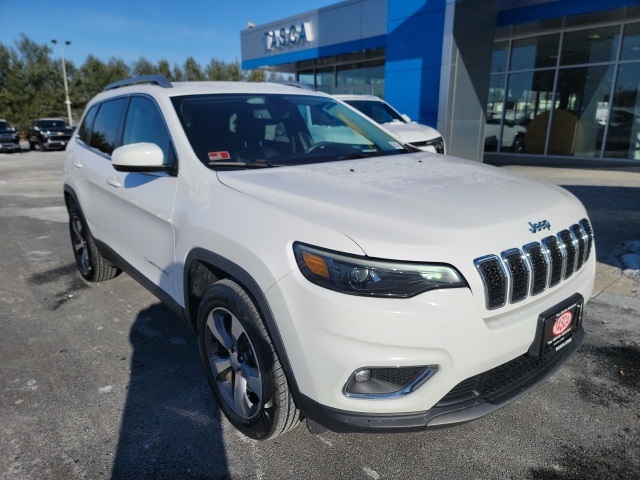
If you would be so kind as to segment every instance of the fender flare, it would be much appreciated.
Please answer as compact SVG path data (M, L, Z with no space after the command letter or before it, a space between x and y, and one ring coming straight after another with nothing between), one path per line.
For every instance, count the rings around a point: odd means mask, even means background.
M200 248L195 248L190 251L185 260L183 285L185 306L184 311L187 316L190 311L190 298L187 272L195 261L200 261L211 265L225 272L234 279L244 288L254 301L264 320L273 345L285 373L292 394L296 399L299 395L299 391L289 359L276 321L270 306L262 290L250 273L234 262L216 253Z

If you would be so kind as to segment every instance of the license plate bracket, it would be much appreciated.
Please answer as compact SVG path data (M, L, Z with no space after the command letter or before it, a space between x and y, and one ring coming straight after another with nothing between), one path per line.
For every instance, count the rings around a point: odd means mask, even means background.
M561 349L570 343L572 337L581 325L584 300L581 295L576 293L572 297L540 314L538 318L535 339L529 350L529 354L536 357L541 358Z

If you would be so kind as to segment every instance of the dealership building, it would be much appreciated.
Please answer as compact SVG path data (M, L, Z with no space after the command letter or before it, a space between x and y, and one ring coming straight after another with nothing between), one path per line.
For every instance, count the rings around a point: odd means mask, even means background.
M624 164L640 163L640 0L350 0L242 31L241 38L243 69L264 69L293 74L298 81L330 94L373 94L381 97L414 120L438 128L446 141L448 153L469 159L499 163L508 159L549 164L571 162L589 164L615 161Z

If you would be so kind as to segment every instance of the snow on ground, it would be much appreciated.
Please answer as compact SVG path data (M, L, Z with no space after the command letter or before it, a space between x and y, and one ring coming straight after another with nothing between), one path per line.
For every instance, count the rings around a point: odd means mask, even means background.
M611 250L610 255L611 263L622 270L623 274L640 282L640 241L629 241L615 247Z

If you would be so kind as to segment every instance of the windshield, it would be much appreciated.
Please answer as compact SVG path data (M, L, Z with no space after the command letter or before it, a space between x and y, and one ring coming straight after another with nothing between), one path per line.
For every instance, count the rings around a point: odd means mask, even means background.
M37 126L41 128L48 129L62 129L68 126L66 124L64 120L58 119L54 119L52 120L41 120L37 122Z
M10 128L8 123L5 121L0 121L0 129L3 130L8 130Z
M347 103L378 123L382 124L386 123L390 123L395 121L405 123L407 122L392 108L387 104L381 101L365 100L348 100Z
M300 95L217 94L174 97L172 101L185 131L196 154L205 165L214 168L296 165L402 153L408 152L395 139L343 105L330 98Z

